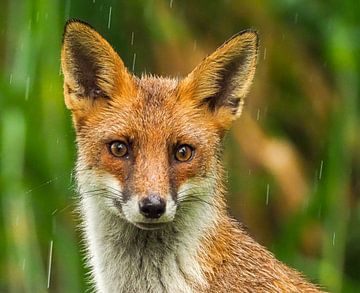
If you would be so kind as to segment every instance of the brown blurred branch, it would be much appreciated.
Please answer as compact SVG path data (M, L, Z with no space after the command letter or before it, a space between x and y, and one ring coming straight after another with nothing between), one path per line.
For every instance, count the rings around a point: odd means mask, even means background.
M285 204L280 208L287 214L294 212L301 207L308 195L308 187L305 178L301 161L298 154L293 146L288 142L284 140L268 136L250 116L248 113L244 113L242 118L240 119L241 127L234 127L233 135L240 146L246 157L272 174L277 182L281 191L281 201Z

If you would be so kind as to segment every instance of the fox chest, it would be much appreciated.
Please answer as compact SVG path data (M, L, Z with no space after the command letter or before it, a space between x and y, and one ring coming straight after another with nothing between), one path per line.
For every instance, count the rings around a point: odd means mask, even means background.
M162 293L172 292L187 293L194 292L194 281L196 272L199 268L194 264L192 259L185 255L179 255L158 251L147 252L146 256L142 250L131 249L126 251L120 249L118 255L112 255L108 254L106 258L102 258L102 270L104 289L100 292L139 292Z

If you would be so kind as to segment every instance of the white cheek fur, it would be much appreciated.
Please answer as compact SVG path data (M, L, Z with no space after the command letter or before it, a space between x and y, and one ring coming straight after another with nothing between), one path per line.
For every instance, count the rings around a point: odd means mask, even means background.
M118 180L112 175L107 172L98 170L91 170L81 171L82 169L78 167L77 177L78 185L79 192L83 199L90 199L95 202L109 208L113 212L121 216L119 209L114 206L114 200L119 200L120 202L122 197L121 194L123 189Z
M106 172L97 170L78 171L78 185L80 194L84 197L97 197L95 200L100 202L114 213L126 218L130 223L145 222L149 221L139 212L139 195L131 195L129 199L124 203L121 194L123 189L118 180L112 175ZM152 223L163 223L171 221L174 219L176 212L176 203L169 194L166 198L166 209L165 214L158 219L151 220ZM116 199L120 202L122 202L122 212L116 207L112 198Z

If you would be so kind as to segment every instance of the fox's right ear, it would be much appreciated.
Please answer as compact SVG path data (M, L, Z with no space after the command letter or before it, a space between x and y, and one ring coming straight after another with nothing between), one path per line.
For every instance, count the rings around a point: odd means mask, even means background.
M61 53L61 61L62 71L64 75L64 92L66 107L73 111L74 116L84 115L95 103L96 100L110 99L125 92L131 91L133 87L132 77L127 71L122 61L119 56L107 41L97 32L87 24L76 20L71 20L66 23L63 37L63 41Z

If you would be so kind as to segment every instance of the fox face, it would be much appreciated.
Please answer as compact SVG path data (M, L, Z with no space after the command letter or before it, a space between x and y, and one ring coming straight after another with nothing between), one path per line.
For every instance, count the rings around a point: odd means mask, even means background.
M189 182L202 182L205 188L209 183L206 179L210 177L214 163L221 151L219 137L216 133L217 129L211 118L203 115L200 108L188 105L185 101L179 100L178 81L174 80L160 80L156 78L133 79L137 89L130 101L109 101L109 105L98 109L88 117L91 121L83 121L78 133L79 157L79 170L97 170L93 177L101 177L112 178L112 186L106 186L107 182L100 184L111 200L107 203L109 207L115 207L114 211L135 225L151 227L151 223L162 223L173 220L175 216L177 203L183 199L187 198L185 189ZM99 193L99 184L91 188ZM88 171L79 171L79 175L85 175ZM212 148L204 147L211 144Z
M214 193L220 188L222 139L231 122L240 115L244 98L248 91L254 75L256 65L258 42L256 33L252 31L245 31L233 37L205 59L185 79L171 79L149 76L136 77L128 72L119 56L104 38L88 25L78 21L69 21L65 30L62 49L62 69L64 76L64 93L66 106L71 110L76 133L78 150L77 177L81 196L84 200L91 198L104 207L103 212L112 213L141 229L158 229L181 218L181 214L195 207L197 203L210 203L214 206L222 204L214 201Z

